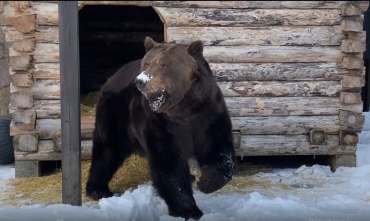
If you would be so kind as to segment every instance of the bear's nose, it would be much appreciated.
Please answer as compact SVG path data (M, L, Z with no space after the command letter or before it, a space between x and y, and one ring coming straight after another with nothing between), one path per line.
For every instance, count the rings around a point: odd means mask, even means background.
M142 91L142 89L143 91L149 79L148 75L144 72L141 73L141 74L136 77L135 82L138 89Z

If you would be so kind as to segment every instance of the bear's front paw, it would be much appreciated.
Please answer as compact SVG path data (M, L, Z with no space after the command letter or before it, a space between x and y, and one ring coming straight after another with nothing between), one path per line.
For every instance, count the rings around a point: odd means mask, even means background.
M200 191L206 194L212 193L222 188L228 181L228 179L227 179L214 168L212 167L204 166L202 169L202 175L197 183L197 185Z
M197 207L195 207L193 211L189 212L181 211L183 212L177 212L173 210L171 210L169 211L169 215L175 217L181 217L185 219L186 221L190 219L198 220L203 216L203 212Z
M99 190L92 188L87 187L86 190L86 196L90 197L91 198L96 201L101 199L104 198L108 198L113 196L113 194L109 189L105 190Z

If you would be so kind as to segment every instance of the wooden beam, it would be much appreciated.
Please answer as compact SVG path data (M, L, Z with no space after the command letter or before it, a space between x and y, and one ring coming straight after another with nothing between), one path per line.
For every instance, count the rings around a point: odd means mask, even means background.
M251 27L272 26L282 25L287 26L309 26L338 25L342 20L340 9L309 9L305 10L293 9L263 9L249 10L239 9L193 8L182 8L160 7L153 7L161 17L167 27L174 26L247 26Z
M16 151L29 152L37 152L38 150L38 134L28 134L24 135L17 135L13 137L13 144L14 148Z
M36 15L22 15L20 16L11 18L10 20L13 27L17 30L22 33L29 33L36 30Z
M81 166L81 149L80 134L81 130L80 125L80 91L79 54L78 2L76 1L58 1L59 21L59 36L60 42L59 46L60 58L61 88L61 119L62 145L62 203L81 206L82 202Z
M359 113L363 113L363 105L362 101L354 104L348 104L342 103L339 97L225 97L225 101L230 114L232 117L255 116L296 116L303 115L307 116L318 115L338 115L338 111L341 109ZM60 118L61 113L60 108L61 107L60 100L35 100L27 110L36 111L38 119L51 119ZM15 113L21 110L16 107L9 107L9 113ZM82 122L89 121L90 116L83 116ZM50 124L50 122L46 122L45 123Z
M204 45L230 46L247 45L285 46L283 45L299 46L326 45L331 46L340 45L342 40L346 39L346 35L342 33L341 27L339 25L335 26L309 26L305 27L285 26L270 26L258 28L246 27L167 27L166 30L167 42L176 41L177 44L189 44L193 41L198 40L202 40Z
M291 81L301 81L337 80L341 80L344 75L349 75L364 76L364 68L357 70L348 70L344 68L340 62L336 63L210 63L210 67L218 81ZM50 68L45 69L45 76L54 71Z
M13 118L12 119L15 126L22 130L32 130L35 128L36 124L36 115L37 115L36 111L19 111L12 115Z

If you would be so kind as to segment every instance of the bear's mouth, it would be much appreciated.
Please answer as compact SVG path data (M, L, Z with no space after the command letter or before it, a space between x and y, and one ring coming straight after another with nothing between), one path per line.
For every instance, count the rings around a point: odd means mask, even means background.
M162 112L163 109L169 96L168 92L167 91L163 89L158 95L158 93L154 94L144 94L149 103L149 105L152 111L158 113Z

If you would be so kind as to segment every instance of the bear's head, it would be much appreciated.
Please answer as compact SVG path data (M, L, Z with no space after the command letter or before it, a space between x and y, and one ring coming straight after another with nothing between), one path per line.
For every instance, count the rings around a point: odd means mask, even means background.
M144 44L147 53L142 60L141 67L141 73L136 77L135 82L138 89L146 98L152 111L159 113L165 113L177 106L192 89L193 84L199 77L199 73L197 70L197 59L203 58L203 43L200 41L195 41L187 46L183 45L158 43L149 37L146 37Z

